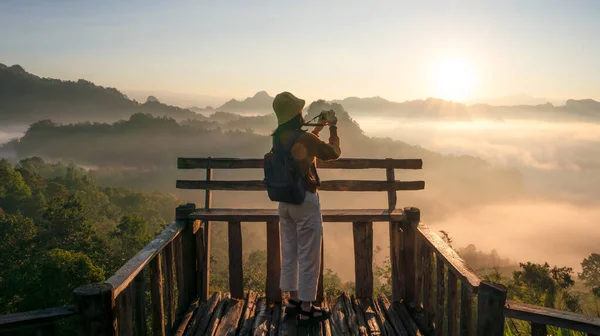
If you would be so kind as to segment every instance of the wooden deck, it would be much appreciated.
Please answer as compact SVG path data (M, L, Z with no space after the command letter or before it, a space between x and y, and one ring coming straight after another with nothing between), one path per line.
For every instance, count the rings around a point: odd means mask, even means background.
M208 301L200 304L196 301L188 311L180 328L175 334L180 335L308 335L384 335L388 336L397 335L428 335L421 332L405 306L401 303L390 303L386 297L380 296L371 300L358 300L352 295L343 294L331 301L324 301L322 305L331 309L332 315L330 319L314 326L309 328L301 328L296 325L295 319L286 317L284 310L285 301L272 303L250 291L245 296L244 300L233 299L227 294L214 293Z

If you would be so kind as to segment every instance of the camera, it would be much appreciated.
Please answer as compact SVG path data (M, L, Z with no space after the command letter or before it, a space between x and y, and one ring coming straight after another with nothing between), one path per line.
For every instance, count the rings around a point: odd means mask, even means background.
M331 116L335 116L335 111L331 109L332 110L322 110L319 116L319 120L322 121L322 120L326 120L330 119Z

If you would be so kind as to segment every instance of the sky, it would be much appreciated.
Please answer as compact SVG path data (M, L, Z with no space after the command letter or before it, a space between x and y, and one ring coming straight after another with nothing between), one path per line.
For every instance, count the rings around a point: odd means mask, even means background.
M431 97L439 97L461 101L518 94L549 98L600 99L600 41L599 1L397 1L153 1L66 1L0 0L0 63L22 65L27 71L41 76L75 80L83 78L104 86L116 87L122 90L156 90L221 97L245 98L262 89L273 94L286 90L308 100L379 96L398 101Z

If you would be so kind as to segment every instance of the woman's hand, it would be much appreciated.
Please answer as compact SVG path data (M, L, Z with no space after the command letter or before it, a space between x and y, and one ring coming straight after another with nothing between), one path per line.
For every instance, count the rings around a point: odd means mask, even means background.
M313 134L317 135L321 132L324 127L324 126L328 124L328 120L324 119L322 120L320 120L321 125L314 128L312 132Z

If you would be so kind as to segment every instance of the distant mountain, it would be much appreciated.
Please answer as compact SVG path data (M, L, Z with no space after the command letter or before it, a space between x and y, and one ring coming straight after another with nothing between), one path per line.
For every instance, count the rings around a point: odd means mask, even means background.
M66 81L50 78L42 78L27 72L19 65L7 66L0 63L0 124L26 124L45 119L51 119L57 122L71 122L94 121L104 122L128 119L134 113L148 113L154 116L167 116L179 120L203 117L189 110L163 104L156 98L147 100L143 105L133 100L114 88L102 87L83 79L76 81Z
M234 99L230 100L221 106L216 109L222 111L230 112L255 110L268 111L272 111L272 103L274 98L269 95L266 91L258 91L253 97L249 97L241 101Z
M481 104L499 106L509 106L532 105L542 105L547 103L551 103L557 105L564 104L565 100L557 99L535 97L530 95L524 94L515 94L513 95L509 95L497 97L483 98L476 99L471 101L467 102L468 105L472 105Z

